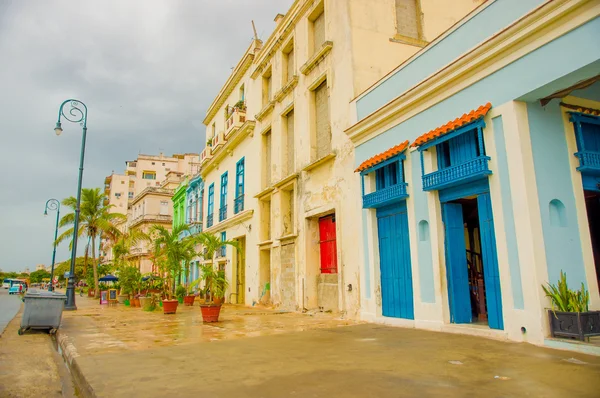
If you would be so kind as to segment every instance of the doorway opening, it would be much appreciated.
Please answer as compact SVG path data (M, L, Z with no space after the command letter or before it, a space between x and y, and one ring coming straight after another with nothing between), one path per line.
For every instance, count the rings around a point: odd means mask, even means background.
M236 252L236 285L235 289L236 299L237 304L245 304L245 270L246 244L246 240L245 236L237 239L238 246L238 250L233 252Z
M445 244L449 302L450 307L451 323L472 323L486 325L495 329L503 329L503 323L500 284L491 203L489 192L478 195L469 196L443 203L443 212L445 227Z
M590 229L591 242L592 246L593 256L598 284L600 287L600 192L590 191L585 191L585 197L588 220L588 224Z

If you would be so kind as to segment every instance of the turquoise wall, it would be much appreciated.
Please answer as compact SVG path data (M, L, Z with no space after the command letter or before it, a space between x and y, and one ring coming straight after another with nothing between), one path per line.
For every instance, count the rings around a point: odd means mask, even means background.
M492 122L496 147L496 160L498 167L498 177L503 188L501 191L502 206L504 215L505 233L505 238L507 243L508 259L513 297L514 308L519 309L524 309L524 304L518 248L516 236L510 179L508 168L507 152L510 148L507 148L504 135L503 120L501 116L492 119Z
M573 154L568 151L563 122L559 105L559 101L554 101L543 107L537 102L527 104L531 140L544 239L549 282L555 282L559 280L561 269L566 272L569 283L577 286L586 281L576 210L576 205L573 189L569 159ZM557 206L551 206L551 201L559 200L558 207L556 221L551 218L553 210Z
M357 101L357 112L359 120L370 114L463 54L518 19L544 2L546 0L496 0L476 16L465 23L458 29L420 55L412 62L393 74L382 83Z
M431 245L430 236L431 236L427 194L422 188L420 157L417 152L413 152L409 159L411 162L411 184L413 184L413 192L409 200L413 201L414 205L415 225L413 226L417 232L417 248L419 265L420 295L421 301L427 303L435 303L435 294Z
M362 225L363 245L364 249L363 268L365 284L365 298L370 300L371 296L371 282L370 267L369 254L368 235L369 231L367 223L368 210L364 209L362 211Z

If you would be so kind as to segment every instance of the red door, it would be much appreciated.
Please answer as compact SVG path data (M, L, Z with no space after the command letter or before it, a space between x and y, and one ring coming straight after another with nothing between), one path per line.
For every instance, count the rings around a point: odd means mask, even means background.
M335 215L319 218L320 258L321 273L326 273L328 274L337 273L337 256L336 233Z

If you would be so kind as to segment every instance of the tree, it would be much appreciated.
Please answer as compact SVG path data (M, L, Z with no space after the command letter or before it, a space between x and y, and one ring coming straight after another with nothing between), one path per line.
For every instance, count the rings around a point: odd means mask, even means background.
M214 234L204 232L196 236L195 241L201 244L204 249L204 259L211 259L211 264L204 265L202 271L204 280L205 278L206 287L211 289L211 295L216 296L224 296L227 285L227 280L225 277L224 272L217 271L215 266L216 254L220 252L225 246L230 246L239 251L239 245L237 241L233 240L226 240L224 241Z
M41 283L43 278L50 278L51 276L50 272L49 272L45 270L41 269L30 273L29 277L31 283Z
M154 252L155 260L167 275L167 279L168 291L172 294L174 291L176 277L180 275L182 270L182 266L189 271L189 263L196 254L194 247L196 243L194 239L190 237L179 239L181 233L188 230L188 226L183 224L175 227L170 231L161 225L154 225L151 230L154 244Z
M98 265L96 261L95 244L97 238L104 234L114 240L119 236L120 232L115 226L115 221L127 219L125 215L118 213L110 213L110 210L113 205L105 205L106 196L102 193L100 188L83 188L81 194L81 208L79 226L77 233L79 237L88 236L91 240L92 258L95 292L95 298L99 297ZM62 227L74 224L75 217L75 212L64 215L61 219L59 225ZM60 243L73 235L73 226L62 233L58 238L56 244ZM75 211L76 207L76 198L72 196L63 200L62 204L69 207Z
M117 268L124 266L128 266L125 260L126 256L130 254L130 251L132 247L143 241L149 241L151 240L150 236L143 232L137 229L133 229L118 235L112 246L113 256L113 260Z

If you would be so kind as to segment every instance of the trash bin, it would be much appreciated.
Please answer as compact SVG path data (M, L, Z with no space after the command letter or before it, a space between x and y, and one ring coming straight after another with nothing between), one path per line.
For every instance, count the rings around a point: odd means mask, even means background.
M66 299L66 295L60 293L45 291L33 290L27 292L24 297L24 301L25 305L20 328L17 333L20 335L25 331L29 329L48 329L51 334L55 333L60 325L64 306Z

